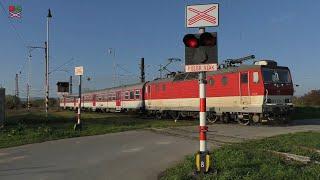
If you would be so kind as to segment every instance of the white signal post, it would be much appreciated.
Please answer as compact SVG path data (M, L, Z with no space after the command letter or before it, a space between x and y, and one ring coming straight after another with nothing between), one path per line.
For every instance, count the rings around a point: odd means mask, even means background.
M200 150L200 152L202 152L203 153L207 151L206 136L206 132L208 129L208 127L206 125L206 72L200 72L199 75L199 99L200 105L199 103L200 108L199 115L200 120L199 127ZM205 32L205 28L199 28L199 34L201 34Z
M200 153L205 153L207 150L207 136L208 126L206 126L206 121L207 117L206 110L207 112L206 99L206 83L207 85L206 76L206 72L200 72L199 75L199 89L200 113L199 111L200 123L199 127L200 135L199 133L200 139ZM199 28L199 34L201 34L205 32L205 28Z
M199 147L199 152L196 156L196 161L197 171L203 173L204 173L208 172L211 167L210 166L210 158L209 153L207 147L207 139L206 134L208 130L208 128L206 125L206 83L207 85L206 77L206 73L207 72L203 71L199 73L199 78L198 76L199 82L199 142L200 140ZM205 33L205 29L206 28L203 27L199 28L199 34Z
M81 118L81 106L82 100L81 102L82 93L81 95L82 83L83 67L84 66L78 66L80 67L75 67L75 75L78 76L79 76L79 87L78 102L77 119L77 121L75 125L74 126L74 130L80 130L82 129Z

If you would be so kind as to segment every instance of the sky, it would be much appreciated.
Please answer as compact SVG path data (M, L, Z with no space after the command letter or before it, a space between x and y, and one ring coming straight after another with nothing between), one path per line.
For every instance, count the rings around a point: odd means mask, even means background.
M219 26L214 28L206 28L206 31L218 32L218 41L219 63L228 58L237 58L252 54L258 59L272 59L277 61L279 65L286 66L290 68L294 83L301 86L295 88L297 95L301 95L313 89L320 89L320 67L320 25L319 21L320 13L320 0L231 0L217 1L147 0L117 0L90 0L0 0L5 9L0 8L0 86L5 87L8 94L13 94L15 86L15 73L19 74L20 97L26 96L27 73L30 66L31 96L36 97L43 96L45 67L44 50L35 48L31 53L32 57L29 67L27 63L29 52L26 46L43 46L46 39L46 19L48 8L51 9L53 17L50 22L50 73L50 86L51 96L56 96L56 81L68 81L70 75L74 74L74 66L84 66L85 76L84 89L96 89L109 87L113 85L114 68L117 73L117 83L130 83L138 81L140 57L145 57L146 71L146 77L150 80L158 76L158 69L160 64L166 64L169 57L184 59L184 46L182 40L184 35L188 33L197 33L197 28L185 28L185 6L192 4L219 3L220 8L219 21ZM8 18L8 8L10 4L22 5L22 18L18 20ZM183 62L176 62L169 66L169 70L178 70L183 68ZM114 49L115 55L107 53L109 48ZM74 79L74 86L78 80Z

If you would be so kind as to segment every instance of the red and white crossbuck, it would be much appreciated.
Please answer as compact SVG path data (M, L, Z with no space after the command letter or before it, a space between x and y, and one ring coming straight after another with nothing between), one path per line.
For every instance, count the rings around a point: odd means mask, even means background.
M205 5L191 5L186 7L186 26L189 27L203 27L214 26L218 26L219 20L219 16L218 18L219 12L219 4L207 4Z

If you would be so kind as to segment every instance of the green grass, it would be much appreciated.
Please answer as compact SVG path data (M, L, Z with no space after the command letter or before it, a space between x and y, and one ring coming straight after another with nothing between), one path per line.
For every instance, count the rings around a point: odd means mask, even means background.
M216 170L215 173L205 175L196 177L199 179L320 179L320 164L311 163L307 164L303 164L295 161L290 161L274 154L269 151L275 151L291 153L299 155L308 156L313 160L320 161L320 154L310 150L311 148L320 149L320 132L304 132L302 133L290 134L277 136L264 139L251 141L237 144L229 145L213 151L212 155L213 157ZM161 178L162 179L193 179L194 163L194 156L188 156L185 160L176 166L166 170Z
M162 120L144 119L136 115L132 115L115 113L82 113L82 119L83 127L82 131L74 131L73 126L75 122L75 113L70 111L58 111L50 113L46 122L45 119L45 114L42 112L32 111L34 112L16 111L12 111L7 114L7 119L5 123L5 127L0 130L0 148L15 146L26 144L58 139L103 134L132 130L150 128L159 128L192 125L196 125L196 121L179 121L176 123L172 120Z
M296 119L318 119L316 118L320 119L320 107L295 107L293 113L291 115L291 119L295 120Z

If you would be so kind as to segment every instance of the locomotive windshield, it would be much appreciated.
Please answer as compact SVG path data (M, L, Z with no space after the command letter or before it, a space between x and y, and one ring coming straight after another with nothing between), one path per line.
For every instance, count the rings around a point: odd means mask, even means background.
M264 82L267 83L291 83L291 77L289 71L290 70L284 69L263 69L262 73L263 73Z

